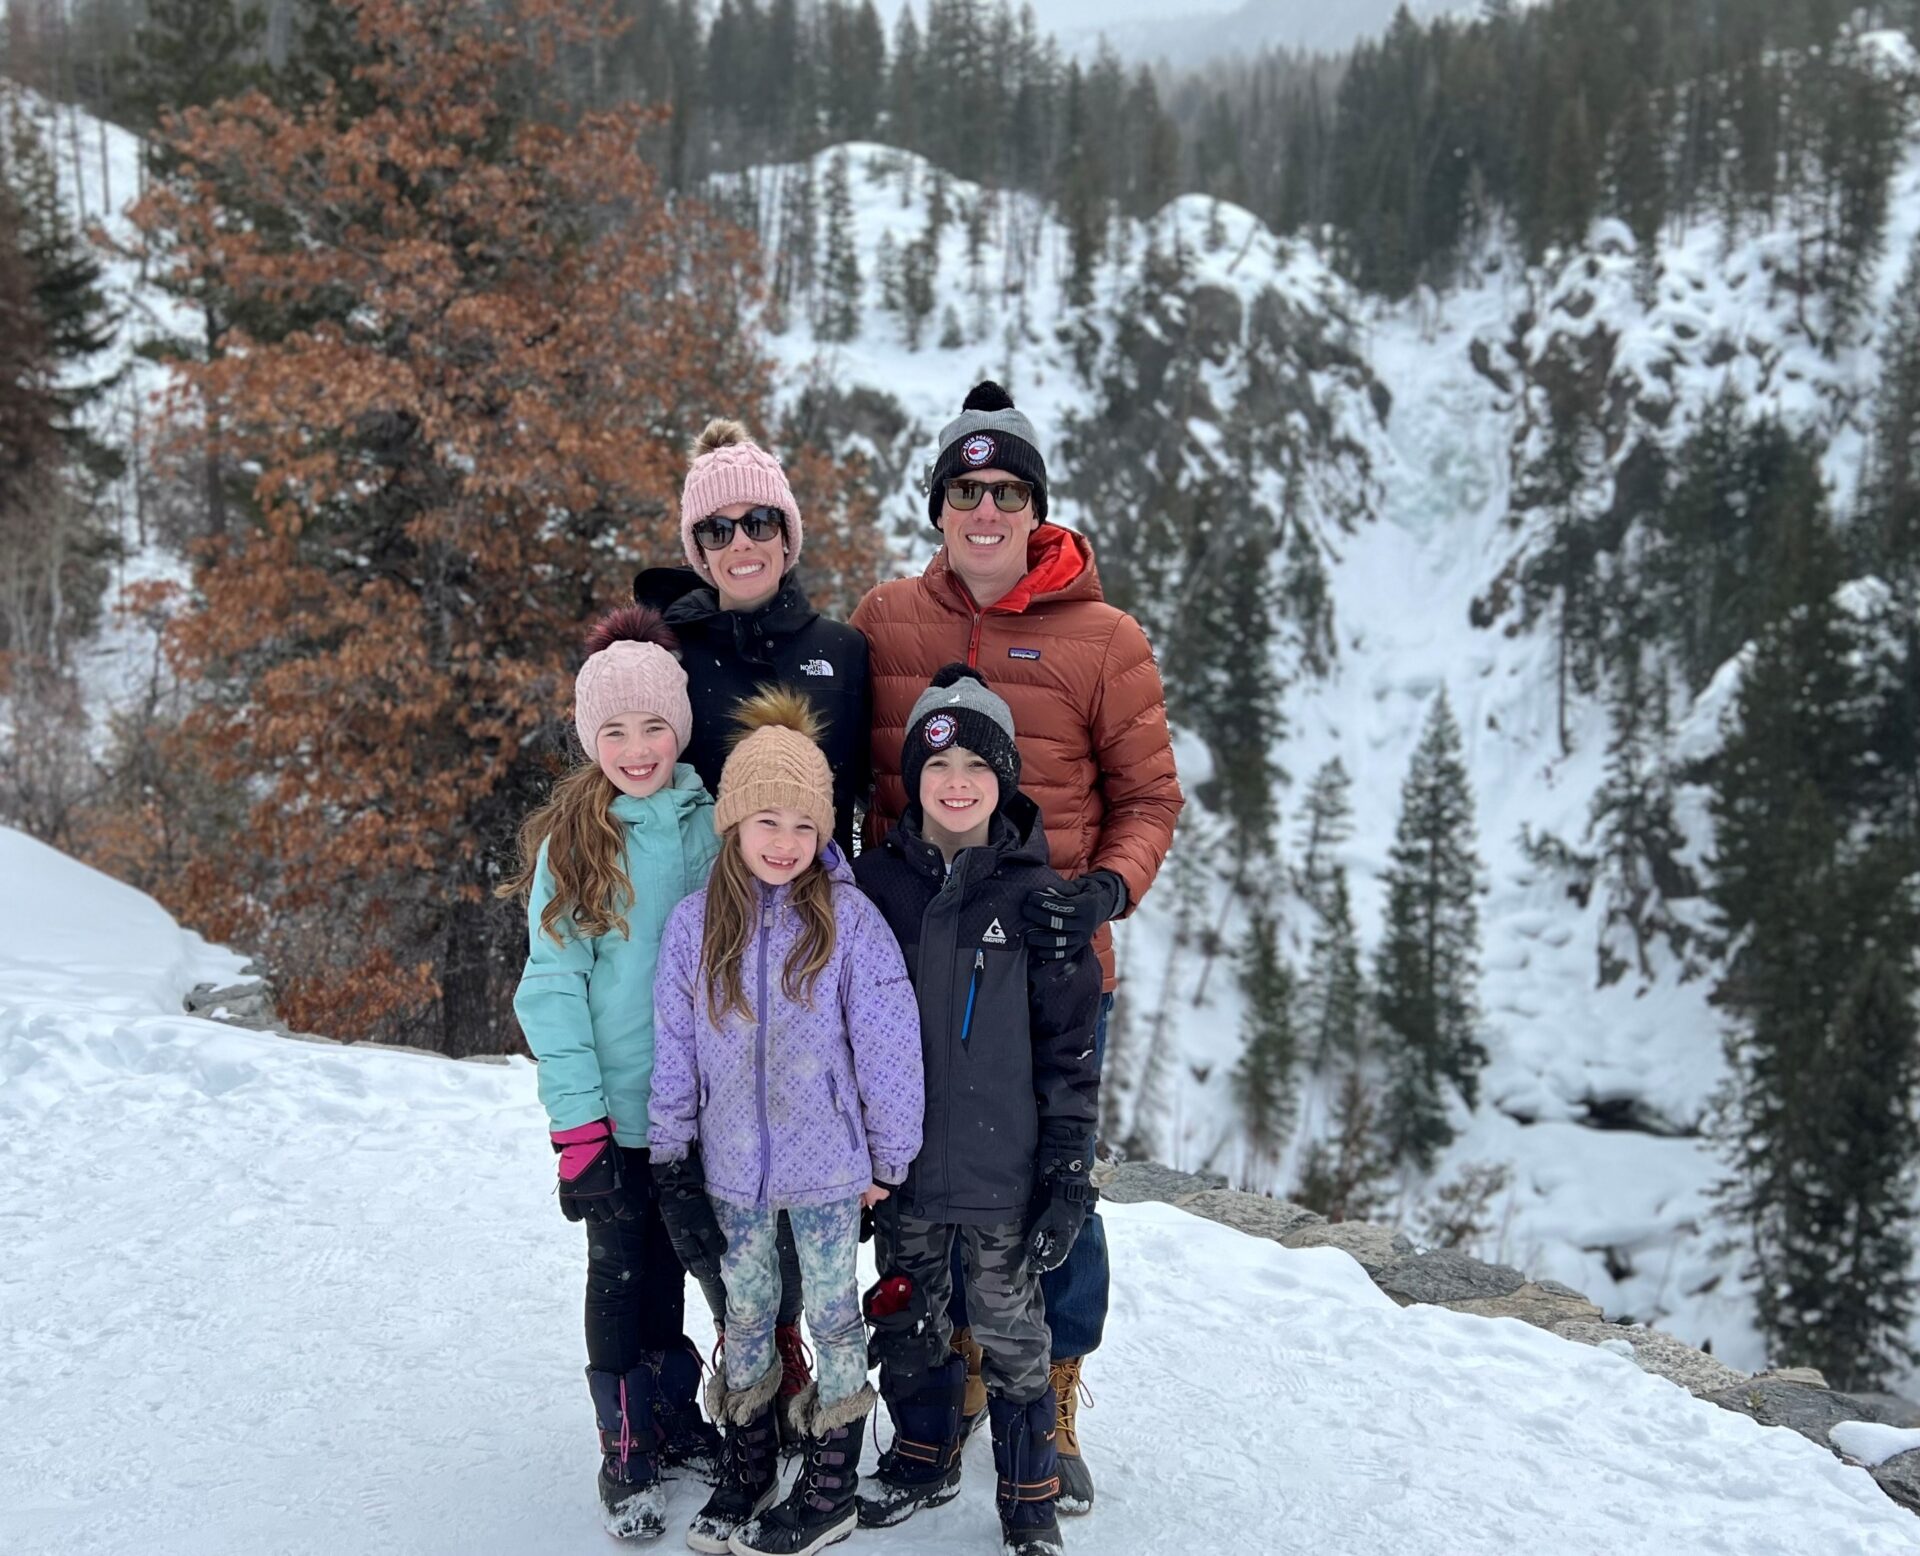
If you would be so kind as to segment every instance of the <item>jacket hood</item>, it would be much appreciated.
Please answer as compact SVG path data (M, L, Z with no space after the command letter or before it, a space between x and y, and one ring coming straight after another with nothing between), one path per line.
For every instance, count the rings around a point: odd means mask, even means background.
M994 851L1003 863L1048 864L1048 847L1038 806L1023 793L1017 792L1007 798L990 821L986 848ZM938 848L926 840L924 833L924 813L917 799L909 804L899 823L889 831L881 846L891 847L917 869L937 876L945 874L945 864Z
M609 808L620 821L632 822L665 809L680 817L703 805L711 805L712 799L707 793L697 771L688 764L682 762L675 765L670 784L650 795L638 797L622 793L616 795Z
M1093 549L1085 536L1051 521L1038 527L1028 541L1028 573L1007 595L988 609L998 612L1019 613L1035 603L1076 600L1103 601ZM943 545L931 560L923 575L934 596L961 609L972 610L973 604Z

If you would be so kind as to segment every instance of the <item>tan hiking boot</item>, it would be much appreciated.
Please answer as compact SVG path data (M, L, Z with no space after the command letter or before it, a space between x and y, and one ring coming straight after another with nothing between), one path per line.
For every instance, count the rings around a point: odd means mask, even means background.
M967 1363L966 1382L961 1414L961 1440L963 1444L987 1411L987 1394L982 1375L983 1348L974 1340L971 1327L954 1330L951 1345L952 1351L964 1357Z
M1081 1379L1082 1357L1055 1359L1050 1370L1050 1382L1056 1397L1056 1450L1059 1480L1056 1510L1060 1515L1080 1515L1090 1511L1094 1501L1094 1486L1082 1454L1077 1431L1077 1410L1084 1387ZM1091 1391L1085 1391L1087 1403L1092 1404Z

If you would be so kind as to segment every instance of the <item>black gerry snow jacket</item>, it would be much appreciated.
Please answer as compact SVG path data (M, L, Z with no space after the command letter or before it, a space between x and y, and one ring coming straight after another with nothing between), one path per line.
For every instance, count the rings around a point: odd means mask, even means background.
M1061 880L1047 864L1047 846L1037 807L1023 795L1014 795L993 820L987 845L960 851L949 874L939 851L923 839L921 807L912 803L899 824L854 863L855 880L881 910L901 945L919 1005L925 1078L923 1145L904 1186L903 1207L913 1216L938 1222L993 1224L1024 1218L1034 1190L1035 1157L1043 1126L1062 1124L1090 1137L1096 1122L1099 1073L1093 1047L1101 984L1100 963L1091 951L1065 962L1030 962L1022 934L1021 904L1032 889Z
M741 701L776 684L804 692L825 725L822 745L834 777L835 838L850 859L855 812L865 810L871 785L870 743L871 709L867 639L856 629L824 617L811 606L793 574L788 574L771 600L749 613L721 610L715 589L689 568L657 567L640 572L634 583L635 602L658 608L680 640L693 716L692 739L680 758L695 768L709 792L717 793L722 768L738 729L731 717Z

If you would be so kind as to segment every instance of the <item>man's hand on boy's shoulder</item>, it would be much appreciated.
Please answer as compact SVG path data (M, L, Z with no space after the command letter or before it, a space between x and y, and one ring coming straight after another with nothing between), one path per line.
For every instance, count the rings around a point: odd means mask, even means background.
M1056 880L1031 891L1023 904L1023 914L1029 925L1025 938L1031 954L1045 960L1064 960L1086 950L1102 925L1126 912L1128 905L1127 888L1117 873L1096 869L1071 881Z

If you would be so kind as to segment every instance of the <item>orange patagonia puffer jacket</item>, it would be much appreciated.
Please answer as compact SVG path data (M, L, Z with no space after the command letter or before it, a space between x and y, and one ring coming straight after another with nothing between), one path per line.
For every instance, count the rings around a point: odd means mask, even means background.
M902 814L906 803L900 757L910 709L941 666L960 660L977 667L1012 709L1022 764L1022 789L1041 809L1052 866L1069 879L1097 868L1114 871L1126 884L1131 911L1144 898L1165 858L1184 799L1177 779L1160 676L1140 624L1103 599L1091 548L1083 535L1046 523L1029 539L1029 574L1003 600L981 611L951 569L944 546L919 577L881 583L863 599L850 620L870 641L874 797L863 844L876 843ZM1111 930L1103 925L1094 943L1100 957L1104 991L1115 987Z

